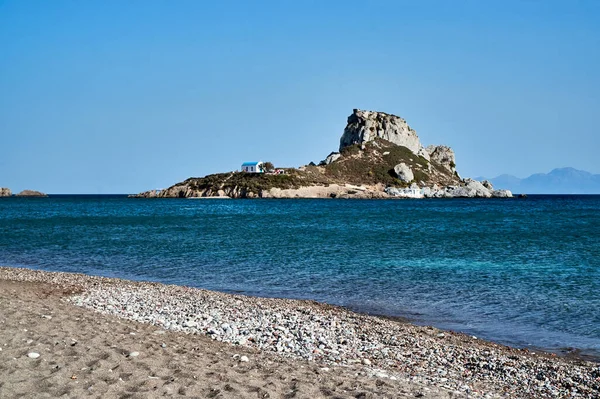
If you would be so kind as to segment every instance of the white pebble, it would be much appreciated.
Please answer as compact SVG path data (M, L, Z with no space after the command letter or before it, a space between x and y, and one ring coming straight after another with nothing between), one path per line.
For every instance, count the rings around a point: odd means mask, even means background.
M246 356L241 356L240 359L241 362L249 362L249 358Z
M130 352L128 356L131 357L135 357L139 356L140 353L136 351L132 351L134 352Z
M40 354L35 352L29 352L27 356L32 359L35 359L40 357Z

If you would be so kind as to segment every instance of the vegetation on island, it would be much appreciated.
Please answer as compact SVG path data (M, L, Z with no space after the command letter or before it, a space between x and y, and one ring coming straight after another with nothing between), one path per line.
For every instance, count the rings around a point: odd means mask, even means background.
M140 194L139 196L185 197L194 196L261 196L261 193L276 188L284 190L310 186L328 186L332 184L345 185L382 185L388 187L406 187L412 183L425 184L451 184L457 181L457 176L445 167L415 154L406 147L399 146L382 139L376 139L361 145L357 144L345 147L341 152L339 158L328 164L322 162L319 166L313 163L299 168L276 169L272 162L263 162L263 169L266 173L233 172L214 174L203 177L190 178L154 195ZM404 163L410 167L414 175L413 182L401 182L393 169L400 163Z

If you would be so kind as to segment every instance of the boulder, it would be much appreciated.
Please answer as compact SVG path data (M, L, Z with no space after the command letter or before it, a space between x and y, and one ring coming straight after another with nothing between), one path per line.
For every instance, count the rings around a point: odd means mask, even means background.
M0 197L8 197L12 196L12 193L10 189L6 188L0 188Z
M497 198L512 198L513 196L512 192L509 190L493 190L492 193L492 197Z
M452 191L452 197L476 198L490 198L492 195L489 189L483 186L481 182L471 179L465 179L465 184L456 188Z
M394 167L394 171L397 176L402 182L406 182L406 183L410 182L414 180L414 176L413 172L409 166L404 163L400 163Z
M485 181L482 181L483 186L490 190L493 190L494 189L492 183L487 180L483 180Z

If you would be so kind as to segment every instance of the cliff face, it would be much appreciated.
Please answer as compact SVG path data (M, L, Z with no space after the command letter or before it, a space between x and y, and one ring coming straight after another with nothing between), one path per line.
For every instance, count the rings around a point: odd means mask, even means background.
M455 153L450 147L444 146L428 146L426 149L430 156L430 160L437 163L446 169L451 173L456 173Z
M455 153L450 147L442 145L438 146L432 145L424 148L415 130L411 128L403 118L387 113L354 109L352 114L348 118L348 122L340 141L340 152L350 146L358 144L363 150L366 143L381 139L398 146L407 148L414 154L423 158L428 161L433 161L446 169L452 174L456 173ZM326 164L332 163L329 161L339 154L333 153L326 159Z
M347 125L340 140L340 151L349 146L356 144L362 145L367 142L380 138L396 145L406 147L415 154L422 156L429 160L429 156L422 145L416 131L411 128L403 118L382 112L366 111L354 109L352 114L348 118Z
M12 193L10 189L6 188L0 188L0 197L8 197L12 196Z

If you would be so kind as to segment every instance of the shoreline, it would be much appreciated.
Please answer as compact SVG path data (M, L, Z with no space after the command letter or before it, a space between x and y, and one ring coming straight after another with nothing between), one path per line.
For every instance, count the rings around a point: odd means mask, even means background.
M538 398L562 396L600 398L600 365L580 359L572 359L542 352L532 352L476 339L465 334L419 326L385 317L356 313L346 308L304 300L250 297L158 283L133 281L60 272L47 272L38 270L0 267L0 281L41 284L62 289L67 295L61 300L71 307L99 312L104 317L117 317L167 331L205 338L233 348L257 351L297 364L321 364L328 368L361 370L364 376L394 384L398 383L415 384L437 390L440 395L446 391L471 397L525 397Z

